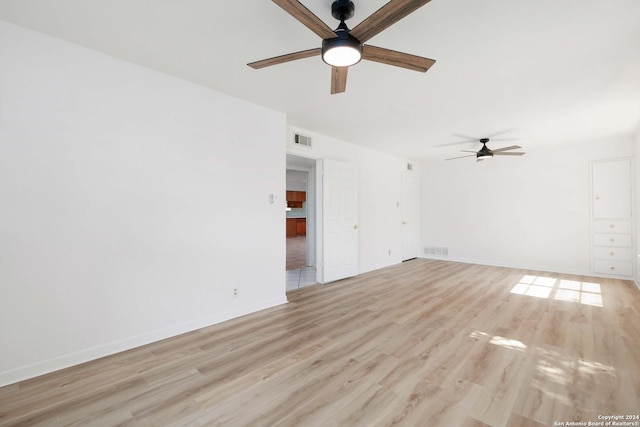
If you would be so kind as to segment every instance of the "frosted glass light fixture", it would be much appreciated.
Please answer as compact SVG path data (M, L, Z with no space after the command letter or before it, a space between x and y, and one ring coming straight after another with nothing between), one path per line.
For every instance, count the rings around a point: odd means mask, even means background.
M339 67L345 67L353 65L359 62L362 57L363 47L361 42L357 39L349 34L348 28L343 20L335 31L337 37L323 40L322 45L322 60L329 65Z
M362 57L362 45L354 38L350 36L346 38L338 38L326 40L323 44L322 57L323 61L329 65L339 67L345 67L353 65L359 62Z

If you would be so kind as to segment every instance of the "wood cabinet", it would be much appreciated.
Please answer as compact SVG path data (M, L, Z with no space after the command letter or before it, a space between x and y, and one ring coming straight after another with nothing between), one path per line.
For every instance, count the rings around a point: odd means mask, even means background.
M286 237L290 237L305 236L306 234L306 218L286 218Z
M302 191L286 191L287 202L288 201L301 202L306 201L306 192Z
M298 218L296 224L297 235L300 236L306 236L306 219L304 218Z
M287 218L286 221L286 236L287 238L292 237L296 237L297 235L297 218Z
M306 192L302 191L291 191L287 190L286 195L287 207L298 208L302 208L302 202L306 202Z
M632 205L631 184L632 176L630 159L617 160L595 161L591 163L591 174L592 220L591 224L592 236L592 258L593 272L597 274L619 276L633 276Z

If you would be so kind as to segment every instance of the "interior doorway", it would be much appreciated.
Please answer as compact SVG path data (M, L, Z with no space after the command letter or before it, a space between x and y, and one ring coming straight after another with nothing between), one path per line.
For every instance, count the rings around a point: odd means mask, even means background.
M286 263L287 291L296 289L317 283L316 257L317 211L316 160L289 154L287 154L286 169L286 200L287 204L286 213Z
M286 173L286 245L287 249L286 256L286 270L289 271L307 267L307 246L306 248L307 213L308 203L307 202L308 172L300 170L287 168Z

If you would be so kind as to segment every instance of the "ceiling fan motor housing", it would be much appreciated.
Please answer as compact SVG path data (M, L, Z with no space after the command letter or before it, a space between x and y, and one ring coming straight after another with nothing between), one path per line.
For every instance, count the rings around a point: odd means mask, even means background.
M343 21L350 19L354 14L355 6L353 2L349 0L337 0L332 3L331 13L334 18L338 20Z
M480 139L480 141L483 145L483 147L477 152L476 157L478 158L482 158L493 157L493 152L486 145L486 143L490 141L489 140L488 138L482 138L484 139Z

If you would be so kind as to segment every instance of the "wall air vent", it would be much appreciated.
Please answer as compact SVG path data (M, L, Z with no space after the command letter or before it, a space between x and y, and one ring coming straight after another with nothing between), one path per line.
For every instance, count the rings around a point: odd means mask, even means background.
M448 255L448 248L436 247L423 247L423 252L425 255L437 257L447 257Z
M306 147L311 148L312 144L312 142L311 137L310 137L295 133L294 136L294 144L301 146L305 146Z

